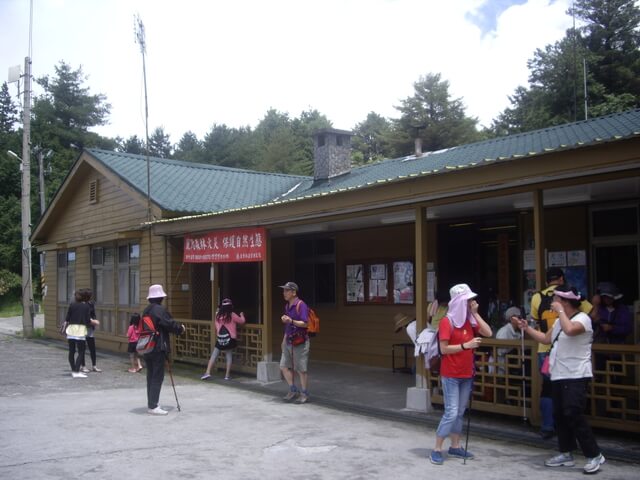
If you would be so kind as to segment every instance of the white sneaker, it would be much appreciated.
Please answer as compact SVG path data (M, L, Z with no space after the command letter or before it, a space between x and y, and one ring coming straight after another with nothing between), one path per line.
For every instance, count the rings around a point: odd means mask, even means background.
M560 466L572 467L576 464L571 453L569 452L564 452L546 460L545 462L545 466L550 467L562 467Z
M595 473L599 470L601 465L605 463L605 458L601 453L599 455L593 458L587 458L587 462L583 468L585 474L591 474Z
M72 377L75 378L87 378L87 375L81 372L72 372Z
M85 366L83 366L80 370L81 373L88 373L91 371Z
M168 413L168 411L164 410L159 406L155 407L157 408L147 410L149 411L147 412L152 415L167 415Z

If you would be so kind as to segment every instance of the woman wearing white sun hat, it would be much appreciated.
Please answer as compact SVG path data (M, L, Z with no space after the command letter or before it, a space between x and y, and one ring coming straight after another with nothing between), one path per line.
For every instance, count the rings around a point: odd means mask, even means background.
M144 355L145 362L147 367L147 387L148 413L154 415L167 415L169 412L163 409L159 406L159 398L164 376L165 361L170 350L169 333L180 334L185 331L185 326L177 323L162 304L163 299L167 296L163 289L162 285L156 284L150 286L148 296L149 304L143 312L142 316L149 315L152 319L155 327L159 334L159 339L153 351Z
M492 333L491 328L478 313L477 296L467 284L457 284L450 289L450 300L446 316L441 319L438 329L440 348L442 354L440 371L444 402L444 413L436 431L436 444L429 457L432 464L441 465L444 461L442 450L446 437L451 437L451 445L448 451L448 456L469 459L474 455L461 446L460 441L463 424L463 416L470 398L475 373L474 350L480 346L481 340L479 336L490 337Z

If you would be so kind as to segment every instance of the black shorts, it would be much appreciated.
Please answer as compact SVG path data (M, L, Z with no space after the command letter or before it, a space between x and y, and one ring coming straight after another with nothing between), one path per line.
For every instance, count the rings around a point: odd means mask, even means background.
M136 350L137 342L129 342L128 345L128 353L136 353Z

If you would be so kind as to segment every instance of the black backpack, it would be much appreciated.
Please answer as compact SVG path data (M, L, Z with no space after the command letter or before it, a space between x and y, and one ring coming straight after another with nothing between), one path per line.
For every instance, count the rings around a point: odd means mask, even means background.
M551 309L551 304L553 299L554 293L553 289L546 294L545 295L542 291L538 292L541 297L541 301L538 310L538 319L535 319L539 322L540 330L541 332L546 333L552 326L558 316L556 312Z

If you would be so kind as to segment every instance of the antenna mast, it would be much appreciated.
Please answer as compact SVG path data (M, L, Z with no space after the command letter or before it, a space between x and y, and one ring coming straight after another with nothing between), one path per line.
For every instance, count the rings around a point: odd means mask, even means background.
M139 44L142 56L144 89L145 111L145 150L147 174L147 222L151 222L152 218L151 211L150 186L150 171L149 148L148 117L148 103L147 92L146 69L146 50L145 27L140 17L137 13L134 18L135 41ZM151 249L152 251L151 224L148 225L149 244L148 248L149 252L149 285L152 285L152 264Z

